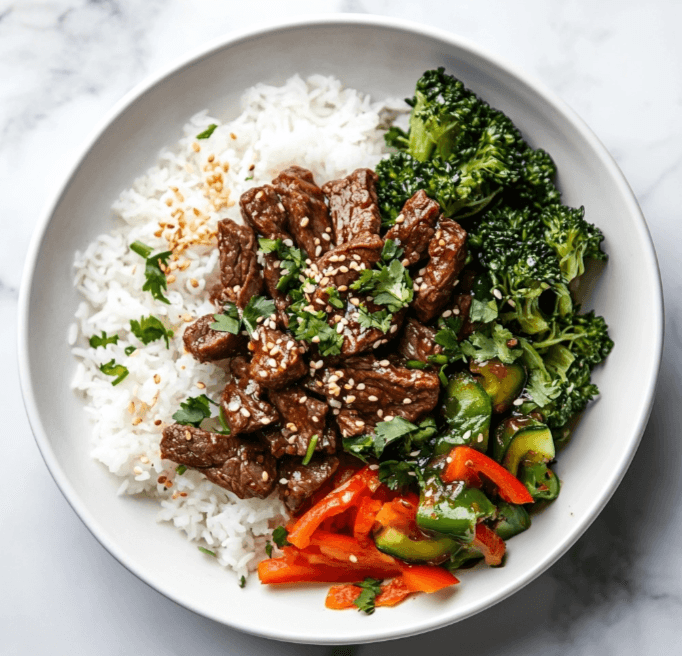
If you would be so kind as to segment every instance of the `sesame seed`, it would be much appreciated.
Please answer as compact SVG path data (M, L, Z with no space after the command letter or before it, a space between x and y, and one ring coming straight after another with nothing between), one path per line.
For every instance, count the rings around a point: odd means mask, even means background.
M384 419L385 421L389 421L389 422L393 420L394 418L394 416L392 415L386 415Z
M283 485L287 485L289 481L285 478L280 478L279 481L279 483Z
M356 426L360 428L364 427L365 423L365 422L361 420L357 420L355 423Z
M326 241L330 241L331 238L329 234L325 232L326 233L322 233L322 238Z
M376 402L378 401L378 397L374 395L370 395L368 398L368 401L372 402Z
M349 556L349 560L354 563L356 563L358 562L358 558L354 554L350 554Z
M373 345L373 349L377 349L381 344L381 340L377 340Z
M383 418L383 414L384 414L383 410L379 409L378 411L377 409L377 415L381 418Z
M464 433L463 438L464 440L468 440L470 438L472 433L471 430L468 430Z
M502 299L502 293L497 289L493 289L492 292L493 296L499 300Z
M512 299L508 299L507 302L512 308L516 307L516 304L514 300Z
M161 380L161 378L159 374L155 374L154 377L154 382L157 384L159 384Z
M452 313L456 316L460 314L460 309L458 308L453 308Z
M196 383L196 387L199 389L205 389L206 387L206 385L202 382L200 381Z
M344 329L344 324L340 322L339 322L336 327L336 331L339 335L340 334L342 333Z
M315 250L315 256L318 257L319 257L322 251L322 250L321 246L318 245Z
M398 326L396 325L392 325L390 329L390 333L394 333L397 332L398 328Z
M524 402L525 401L521 398L518 398L513 401L513 405L515 406L519 406L523 404Z
M300 223L301 227L306 227L309 223L309 218L304 216Z
M134 401L131 401L128 407L128 411L130 415L134 414L135 410L135 406Z
M384 359L384 360L379 361L379 363L378 364L383 367L386 367L390 365L390 363L389 361Z
M412 401L411 399L406 397L406 398L403 399L403 403L404 405L408 405L412 403Z
M351 297L349 300L350 303L355 306L359 306L360 302L360 300L356 297Z
M268 481L269 477L269 474L265 471L263 471L261 477L263 481Z
M410 457L414 457L418 456L420 452L419 450L416 450L409 453Z
M194 278L192 278L191 280L190 278L190 283L192 286L192 287L196 288L199 286L199 282Z
M447 318L451 316L452 314L452 310L446 310L442 315L443 318Z
M408 258L404 258L401 262L401 264L405 267L409 266L410 262Z
M185 437L186 441L191 441L192 439L192 435L190 431L189 430L185 430Z
M399 224L403 223L405 219L404 215L401 212L396 218L395 222Z
M197 142L193 142L192 145L192 150L193 148L194 152L198 152L200 151L200 147L198 143Z
M347 403L353 403L356 399L357 398L353 395L349 395L345 399Z
M243 407L240 410L240 412L244 417L249 418L251 415L250 411L247 409Z
M477 442L479 443L483 442L484 438L483 434L481 433L480 432L477 438Z
M359 383L357 386L357 390L363 391L362 390L366 389L366 385L363 383Z
M343 292L347 291L348 289L349 288L345 285L342 285L338 287L338 291Z

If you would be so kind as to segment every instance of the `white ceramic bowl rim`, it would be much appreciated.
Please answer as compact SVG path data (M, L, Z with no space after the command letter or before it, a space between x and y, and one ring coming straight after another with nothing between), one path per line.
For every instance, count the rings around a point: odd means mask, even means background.
M414 32L466 50L526 84L545 102L567 116L577 127L585 141L600 155L601 161L617 184L629 205L648 260L643 267L657 274L657 294L651 301L655 311L654 359L645 375L646 396L642 401L646 410L633 430L637 437L623 451L619 462L613 463L603 496L595 499L581 521L574 524L565 537L515 584L500 588L494 598L484 600L455 619L462 620L501 601L534 579L559 559L578 539L608 502L624 475L633 458L651 412L663 346L663 296L659 270L654 248L648 228L633 193L614 160L591 130L567 105L541 83L498 56L489 53L470 41L446 31L395 18L351 14L312 15L234 33L218 39L176 62L130 91L111 109L86 141L79 156L64 177L63 182L40 217L28 250L20 291L18 325L18 359L22 393L30 424L40 451L51 474L70 505L99 542L126 568L147 584L145 573L126 558L104 533L98 520L85 507L57 461L37 406L29 360L30 329L28 324L30 297L36 263L50 220L70 183L88 153L112 121L149 90L172 74L221 49L265 34L312 26L357 25L378 27ZM435 629L451 623L441 619L422 623L417 630L396 628L391 631L375 632L369 624L365 633L351 636L346 642L367 642L395 638ZM311 639L278 632L266 626L256 628L235 623L234 628L273 639L322 643L330 643L324 639ZM193 611L220 622L224 619L193 607L162 586L154 585L155 589L173 601Z

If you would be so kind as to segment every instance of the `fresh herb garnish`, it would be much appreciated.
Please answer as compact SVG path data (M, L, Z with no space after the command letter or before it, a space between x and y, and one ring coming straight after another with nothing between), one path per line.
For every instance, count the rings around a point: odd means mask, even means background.
M193 426L198 428L201 422L211 416L210 404L218 405L210 399L204 394L196 397L190 397L180 404L180 409L171 417L179 424Z
M216 553L213 551L208 549L201 546L200 547L199 545L198 550L207 555L209 555L215 557L216 557Z
M258 318L266 318L276 313L276 309L274 300L268 299L262 296L254 296L249 301L243 311L243 325L251 337L258 328Z
M360 304L358 307L358 311L359 315L358 320L359 325L366 330L374 328L379 330L385 334L390 330L393 318L393 315L386 310L370 313L364 305Z
M119 337L117 334L110 336L112 337L107 336L106 332L102 331L101 336L94 335L90 337L89 341L89 345L93 348L104 347L109 344L117 344Z
M169 338L173 338L174 332L168 329L157 317L151 315L147 317L141 317L139 321L135 320L130 321L131 332L145 345L157 340L163 338L166 344L166 348L169 348Z
M273 530L272 537L274 543L280 548L287 546L291 546L287 539L288 535L288 532L285 527L280 525Z
M99 368L105 375L117 377L112 382L112 386L116 386L128 376L129 370L124 366L116 363L114 359L113 359L108 362L100 366Z
M137 350L135 346L129 345L124 349L124 353L129 356L134 352Z
M213 133L218 126L216 125L218 124L210 124L206 129L197 135L196 134L196 139L208 139Z
M328 297L327 303L332 307L338 309L342 309L346 306L343 300L342 300L336 287L329 287L324 290Z
M176 468L176 472L179 476L180 475L184 474L187 470L188 469L186 465L182 465L182 464Z
M409 369L416 369L423 370L431 366L429 362L425 362L418 360L407 360L405 363L405 367Z
M240 588L244 588L246 584L246 579L244 575L243 574L240 578L239 583L240 584L238 584Z
M367 457L381 457L387 447L401 440L401 449L405 452L410 452L414 445L420 446L438 432L435 420L429 416L418 425L413 424L401 417L397 416L388 421L384 421L377 424L373 433L343 439L343 447L345 451L365 461Z
M393 259L388 265L379 264L377 269L366 269L362 271L360 276L350 287L354 290L369 293L373 296L374 303L378 305L385 305L389 312L395 313L413 301L413 284L409 272L398 259Z
M404 251L398 246L396 241L390 239L386 239L383 246L381 254L381 259L386 262L388 262L395 259L399 259L402 255Z
M264 238L259 238L259 244L260 250L265 254L275 253L278 258L280 263L279 267L280 277L276 287L278 291L286 292L300 283L299 277L306 266L306 254L300 249L296 248L292 245L286 245L281 238L275 240Z
M272 558L273 546L271 542L267 540L265 547L265 551L268 558Z
M373 613L375 609L375 599L381 592L381 580L371 578L367 577L363 582L358 583L354 583L355 586L361 588L362 592L360 594L353 602L356 607L361 611L369 615Z
M161 268L162 263L165 267L173 252L169 251L161 252L152 255L152 249L139 241L130 244L130 249L145 259L145 275L146 281L142 288L145 291L149 291L155 299L170 305L170 301L164 296L162 290L167 290L167 282L166 277Z
M511 364L523 354L522 348L514 348L520 343L509 330L496 323L491 327L485 327L475 332L465 341L461 343L461 349L463 353L478 362L483 362L495 358L506 364Z
M311 437L311 438L309 443L304 457L302 461L302 466L307 466L311 460L316 447L320 437L316 434Z
M254 176L252 175L247 177L246 176L245 181L249 181L254 179Z
M345 338L328 324L328 316L322 310L311 312L308 304L300 291L293 289L290 294L295 301L288 309L291 319L289 328L296 340L303 340L309 343L315 343L321 356L339 355Z
M416 462L410 462L402 460L385 460L380 463L378 472L379 480L386 485L392 490L410 486L421 477L421 472Z
M222 314L214 314L213 316L216 321L208 326L213 330L230 333L234 335L238 335L240 328L240 319L238 309L234 303L229 302L224 305L224 309Z

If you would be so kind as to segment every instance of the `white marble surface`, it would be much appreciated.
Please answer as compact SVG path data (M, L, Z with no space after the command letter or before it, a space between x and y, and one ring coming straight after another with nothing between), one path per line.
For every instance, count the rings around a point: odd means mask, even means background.
M195 654L330 654L330 648L285 645L243 635L179 608L131 575L97 543L63 499L42 461L24 414L17 381L15 332L18 289L24 254L41 209L80 149L82 141L109 108L138 81L211 38L267 20L310 12L376 13L413 19L461 34L534 74L567 101L590 125L618 161L644 210L659 254L667 303L667 344L654 411L639 452L621 487L594 525L560 562L518 594L472 619L425 636L356 649L359 656L402 655L418 651L515 656L616 654L620 656L682 653L682 446L678 425L682 376L682 324L679 185L682 174L682 46L679 36L682 6L677 0L420 0L299 0L240 3L221 0L0 0L0 315L0 395L3 411L3 501L0 505L0 652L10 654L119 654L138 653ZM350 654L352 650L340 647L335 654Z

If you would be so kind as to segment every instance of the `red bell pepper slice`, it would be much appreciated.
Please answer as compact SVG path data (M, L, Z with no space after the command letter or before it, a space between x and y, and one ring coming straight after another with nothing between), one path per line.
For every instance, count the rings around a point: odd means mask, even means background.
M414 592L419 592L432 593L442 589L459 583L459 580L451 573L441 567L416 565L407 567L403 570L403 579L408 589Z
M357 512L353 526L353 537L364 545L371 543L370 534L375 523L377 514L383 505L382 501L368 497L363 497Z
M470 485L477 486L478 478L478 474L483 474L497 486L500 497L510 503L520 504L533 503L533 499L526 487L513 475L502 466L486 455L468 446L455 446L448 455L449 461L441 477L444 483L461 480Z
M347 567L354 568L366 567L384 570L384 576L399 574L403 567L402 562L395 558L378 550L372 541L365 546L352 536L326 532L318 529L310 538L310 547L316 548L324 556L342 563Z
M380 569L364 567L360 568L349 568L338 562L334 564L322 563L311 563L301 560L291 563L284 558L266 559L258 564L258 575L262 584L282 584L308 582L355 582L369 577L380 579L396 574Z
M308 546L311 536L324 520L339 514L359 504L361 496L367 492L373 492L380 484L376 471L366 466L354 475L346 482L328 494L299 518L294 525L287 538L290 543L302 549Z
M506 547L505 542L496 532L485 525L479 522L476 527L475 537L471 545L479 550L483 555L486 563L490 566L497 566L501 565L505 553Z
M346 585L332 586L329 591L326 598L325 604L327 608L338 610L351 608L355 607L354 602L363 590L355 585ZM412 590L408 589L401 577L396 577L383 586L381 591L376 597L374 602L376 607L389 606L393 606L399 603L412 594Z

